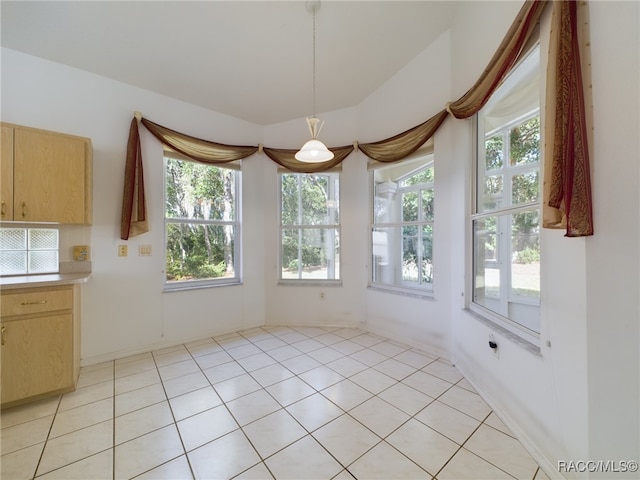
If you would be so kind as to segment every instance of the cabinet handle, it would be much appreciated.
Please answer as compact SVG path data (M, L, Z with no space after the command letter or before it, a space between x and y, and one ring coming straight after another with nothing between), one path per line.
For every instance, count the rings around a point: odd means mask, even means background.
M26 216L26 202L22 202L22 217L25 218Z
M4 335L6 328L5 326L2 326L0 331L1 339L1 345L5 345L5 340Z
M42 305L47 303L47 301L45 300L37 302L22 302L21 304L22 306L33 305Z
M4 202L1 203L1 208L0 213L3 218L6 214L6 203Z

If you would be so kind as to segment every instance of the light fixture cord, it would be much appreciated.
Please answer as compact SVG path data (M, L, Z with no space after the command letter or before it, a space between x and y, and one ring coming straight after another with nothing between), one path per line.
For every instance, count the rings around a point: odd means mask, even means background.
M312 85L313 95L313 109L312 107L313 117L317 116L316 115L316 11L317 9L314 4L313 9L313 81Z

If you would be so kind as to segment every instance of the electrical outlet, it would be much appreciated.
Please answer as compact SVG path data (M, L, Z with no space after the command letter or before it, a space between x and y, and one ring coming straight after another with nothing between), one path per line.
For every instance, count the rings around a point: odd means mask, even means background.
M499 351L498 344L493 334L489 334L489 346L493 353L493 355L497 358L499 358Z
M320 300L324 300L325 298L325 292L320 292Z
M152 252L152 248L151 245L139 245L139 249L138 247L139 252L139 256L151 256Z
M128 254L128 246L126 245L119 245L118 248L118 256L121 257L126 257Z

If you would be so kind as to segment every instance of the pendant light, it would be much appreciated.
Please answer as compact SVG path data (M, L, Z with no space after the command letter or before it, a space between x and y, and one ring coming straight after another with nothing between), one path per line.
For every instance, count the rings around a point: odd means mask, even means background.
M324 162L333 159L334 155L322 142L317 139L323 124L315 115L316 79L316 27L315 16L320 7L320 0L306 1L306 6L313 16L313 116L306 119L307 124L312 138L304 144L300 150L295 154L295 158L300 161L310 163Z

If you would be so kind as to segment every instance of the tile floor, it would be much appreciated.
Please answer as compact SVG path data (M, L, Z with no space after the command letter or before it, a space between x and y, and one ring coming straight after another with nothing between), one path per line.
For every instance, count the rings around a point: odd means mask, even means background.
M1 412L1 479L230 479L405 479L549 479L460 373L445 362L414 349L356 329L262 327L82 368L77 391Z

